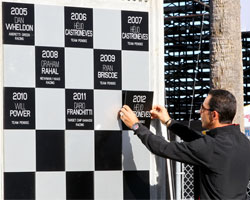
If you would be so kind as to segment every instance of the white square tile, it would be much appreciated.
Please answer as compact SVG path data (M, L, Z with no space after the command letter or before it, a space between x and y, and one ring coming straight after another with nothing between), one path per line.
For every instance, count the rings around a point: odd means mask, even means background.
M11 45L10 45L4 45L4 86L7 87L35 87L35 51L34 46Z
M128 51L122 51L122 89L125 90L137 90L148 91L149 89L150 78L149 69L149 54L148 52Z
M36 170L36 166L35 143L36 143L35 138L35 131L33 130L5 130L4 133L4 171L7 172L28 172L34 171Z
M123 175L122 171L95 171L94 178L94 182L95 200L118 200L123 199L123 186L122 188L123 182Z
M87 130L77 131L79 130L74 131L72 130L70 131L66 131L65 140L65 153L66 171L94 171L94 131Z
M39 5L35 5L35 45L43 46L64 47L64 7L62 6L57 6Z
M65 129L65 89L61 89L41 88L36 88L35 94L36 100L36 129L49 129L53 130L58 129Z
M121 11L117 10L94 9L93 14L93 24L94 40L93 38L94 44L94 48L99 49L106 49L121 50Z
M150 151L144 146L139 138L135 135L134 135L133 131L123 131L122 136L122 145L123 165L123 169L127 171L130 170L150 170Z
M93 89L94 87L94 78L93 70L94 72L93 61L93 49L70 48L65 48L65 87L67 88L82 89Z
M36 175L36 200L65 200L66 198L66 177L65 172L37 172Z
M122 106L122 91L108 90L94 90L94 115L95 117L94 122L95 130L121 130L121 121L118 117L118 113Z

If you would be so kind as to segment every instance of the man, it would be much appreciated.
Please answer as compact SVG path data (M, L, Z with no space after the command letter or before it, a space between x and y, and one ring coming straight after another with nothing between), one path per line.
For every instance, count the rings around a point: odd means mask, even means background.
M149 150L156 155L197 166L199 170L200 186L200 199L223 199L227 200L234 199L246 199L246 195L247 185L250 179L250 142L240 131L239 125L232 124L236 111L236 101L234 96L229 92L225 90L211 90L201 106L200 112L202 127L208 130L205 135L200 134L177 122L171 119L167 111L163 106L155 105L151 111L151 115L152 119L159 119L162 123L166 125L169 130L181 137L185 141L180 143L174 142L167 142L162 137L154 135L146 127L139 123L138 119L132 110L125 104L120 111L120 118L127 126L135 131L135 133Z

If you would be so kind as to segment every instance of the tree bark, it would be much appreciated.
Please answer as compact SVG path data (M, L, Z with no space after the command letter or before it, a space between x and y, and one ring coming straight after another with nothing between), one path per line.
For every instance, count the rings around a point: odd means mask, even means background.
M224 89L228 90L234 94L237 100L237 111L236 115L234 119L234 123L240 124L242 132L244 129L244 122L243 109L244 105L243 92L243 75L242 52L241 32L240 17L240 0L210 0L210 26L211 30L210 49L211 77L211 89Z

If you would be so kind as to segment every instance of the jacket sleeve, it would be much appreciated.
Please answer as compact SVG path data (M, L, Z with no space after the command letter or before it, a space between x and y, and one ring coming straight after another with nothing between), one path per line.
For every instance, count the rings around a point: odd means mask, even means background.
M143 144L153 153L157 155L165 158L169 158L177 161L200 166L209 166L210 161L213 148L210 147L212 146L210 141L205 139L205 136L190 142L180 142L182 143L174 142L170 142L166 141L163 137L159 136L153 134L149 129L142 125L140 125L140 127L136 130L135 134L139 137Z
M171 123L168 128L171 132L179 136L182 140L187 142L192 141L194 140L202 137L202 134L200 132L196 131L193 130L188 127L187 126L180 123L174 120L172 120Z

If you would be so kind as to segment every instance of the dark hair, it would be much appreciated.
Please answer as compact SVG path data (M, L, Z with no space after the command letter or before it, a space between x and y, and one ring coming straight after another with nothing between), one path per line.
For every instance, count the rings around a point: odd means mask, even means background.
M226 90L218 89L214 90L209 91L209 95L211 95L211 100L210 98L209 105L210 109L218 112L219 114L219 122L222 123L232 123L234 117L236 113L236 100L233 94Z

